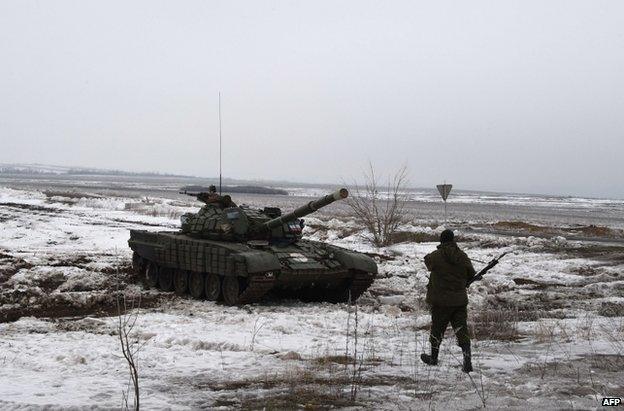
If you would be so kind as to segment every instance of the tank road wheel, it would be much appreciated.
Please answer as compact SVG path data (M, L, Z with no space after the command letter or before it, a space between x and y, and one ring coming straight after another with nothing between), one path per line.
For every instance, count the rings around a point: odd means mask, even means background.
M173 287L173 270L169 268L162 267L159 273L158 283L161 290L167 292L172 291Z
M149 288L154 288L157 286L159 277L159 269L158 265L153 262L149 262L147 265L145 272L145 281Z
M173 279L174 289L177 295L185 295L188 290L189 276L187 271L178 269L174 273Z
M221 293L221 280L219 275L213 274L207 274L205 285L205 291L206 299L210 301L216 301L220 299Z
M204 295L204 274L202 273L191 271L189 275L189 279L188 284L189 292L192 297L196 299L201 299Z
M240 298L245 288L244 284L243 279L235 276L224 276L222 284L222 292L224 300L227 305L236 305L242 302Z

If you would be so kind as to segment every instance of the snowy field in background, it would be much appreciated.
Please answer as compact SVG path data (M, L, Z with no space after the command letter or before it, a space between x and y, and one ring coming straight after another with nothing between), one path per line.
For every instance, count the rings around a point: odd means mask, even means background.
M610 209L617 208L621 210L624 206L624 200L588 198L580 197L539 195L504 193L483 192L460 190L451 190L452 196L450 201L462 204L469 204L473 203L503 205L522 205L534 207L547 207L598 208ZM434 189L409 189L400 193L409 201L424 202L440 202L440 194ZM280 188L290 191L293 195L314 197L326 194L323 188L313 188L281 187ZM389 197L388 192L385 197Z
M0 388L0 409L56 408L119 408L129 378L116 333L115 292L122 289L129 297L141 297L136 336L142 344L139 362L142 405L147 409L172 408L281 408L353 405L373 409L472 409L480 407L597 408L603 396L624 396L624 247L617 236L602 242L573 241L560 236L503 235L474 231L473 217L452 220L469 257L484 262L505 251L512 251L482 282L470 289L470 313L474 334L475 372L468 376L459 369L461 354L449 331L442 348L441 366L434 368L422 365L417 356L427 348L429 319L423 299L427 273L421 259L435 248L433 240L443 228L438 219L412 211L411 221L400 229L407 241L384 248L374 248L366 242L361 227L348 217L345 207L333 206L307 218L306 236L375 255L380 267L380 276L358 302L357 355L353 366L355 323L354 306L275 300L238 308L146 290L133 279L129 267L131 253L127 245L128 229L177 230L180 215L200 206L188 196L147 196L130 191L117 195L106 195L93 190L52 191L22 190L0 187ZM612 227L620 227L622 202L566 199L567 205L614 217ZM250 196L244 201L261 206L278 201L287 209L303 203L306 199ZM496 207L490 213L479 211L479 224L497 223ZM536 223L544 224L549 215L536 211ZM359 388L354 404L349 401L352 387ZM535 199L519 196L516 200L532 204Z

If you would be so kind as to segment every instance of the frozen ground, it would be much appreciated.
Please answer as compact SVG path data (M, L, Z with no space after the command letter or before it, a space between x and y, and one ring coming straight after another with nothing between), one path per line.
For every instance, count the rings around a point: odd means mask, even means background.
M144 289L129 269L130 253L126 243L129 228L176 229L179 215L198 206L191 199L173 195L147 196L142 191L122 190L115 193L81 187L77 189L0 189L0 409L61 408L100 409L119 408L129 379L118 338L115 293L122 291L128 300L141 298L141 308L130 313L137 316L134 338L140 343L139 366L142 405L147 409L231 408L274 409L348 407L379 409L472 409L481 407L544 408L596 408L603 396L624 396L624 245L621 241L622 204L585 201L562 218L559 205L524 206L523 225L499 217L497 205L454 217L452 222L462 238L462 246L472 258L484 262L504 251L513 251L478 285L470 289L470 318L474 336L475 372L468 376L459 371L460 352L448 332L439 367L425 367L417 357L427 346L428 318L423 298L427 276L421 257L435 248L433 240L442 228L437 214L418 213L418 204L411 204L411 222L400 228L403 242L378 250L365 242L361 228L350 219L344 207L333 207L307 219L307 236L376 255L380 268L380 276L355 307L273 300L239 308L188 299ZM282 200L285 209L304 203L307 199L250 196L244 201L261 205ZM570 241L576 235L598 241Z

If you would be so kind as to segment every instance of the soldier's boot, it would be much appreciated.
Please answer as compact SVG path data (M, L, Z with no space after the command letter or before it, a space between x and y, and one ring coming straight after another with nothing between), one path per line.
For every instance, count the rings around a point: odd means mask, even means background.
M438 364L438 361L439 347L433 346L431 348L431 355L423 353L420 357L422 361L426 364L434 366Z
M467 344L462 344L461 347L463 355L463 369L462 367L463 372L468 373L473 371L473 369L471 359L471 347L469 343Z

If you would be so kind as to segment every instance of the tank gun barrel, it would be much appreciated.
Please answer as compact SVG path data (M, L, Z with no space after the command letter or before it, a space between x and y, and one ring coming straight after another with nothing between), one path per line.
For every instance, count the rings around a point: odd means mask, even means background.
M341 200L348 197L348 190L345 188L341 188L335 192L322 197L296 209L291 212L266 222L263 225L265 229L270 230L301 217L308 215L338 200Z
M203 192L199 191L193 191L181 190L177 193L195 197L196 197Z

